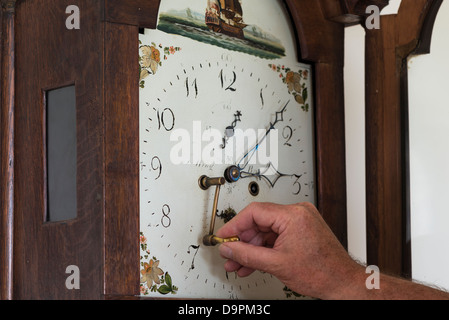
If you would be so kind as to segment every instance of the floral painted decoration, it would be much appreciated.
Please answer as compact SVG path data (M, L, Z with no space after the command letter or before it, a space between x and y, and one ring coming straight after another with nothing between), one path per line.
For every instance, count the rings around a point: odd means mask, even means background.
M302 109L306 112L308 112L310 107L308 101L308 89L305 82L308 80L309 74L308 70L300 70L297 72L292 71L291 69L284 66L280 65L269 64L269 67L274 71L279 73L279 76L282 80L287 86L289 93L293 95L297 103L300 104Z
M141 258L141 266L140 291L142 295L147 295L151 292L157 292L163 295L169 294L169 293L173 294L177 293L178 288L172 284L172 279L168 272L165 272L159 267L160 261L153 257L147 262L144 262L148 259L150 251L148 250L147 239L141 231L140 234L140 242L141 250L144 254Z
M141 250L144 251L149 254L150 253L147 247L147 239L144 235L143 232L140 232L140 242Z
M145 83L144 79L150 75L155 75L157 71L159 66L162 66L161 57L161 50L163 50L164 56L163 60L167 60L168 55L172 55L181 50L181 48L172 46L168 47L163 47L161 44L157 45L154 42L150 45L142 45L139 40L140 47L139 48L140 53L139 56L139 75L140 73L139 86L144 89Z
M151 259L149 263L143 263L145 268L141 270L142 277L141 278L141 283L146 283L148 288L152 288L153 286L153 281L156 285L161 283L159 277L163 275L164 274L163 270L158 267L160 262L154 259L156 258L152 259Z

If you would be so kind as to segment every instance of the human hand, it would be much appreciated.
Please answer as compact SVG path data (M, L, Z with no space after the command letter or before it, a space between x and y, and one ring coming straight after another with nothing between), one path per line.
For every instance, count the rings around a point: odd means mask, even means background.
M236 235L240 236L241 242L221 244L219 251L222 256L228 260L225 264L226 272L236 272L241 277L245 277L257 270L269 273L275 276L289 288L296 292L312 297L326 299L343 290L345 283L356 275L362 273L361 268L348 254L331 231L317 210L312 204L306 203L291 205L280 205L269 203L253 203L243 210L232 220L218 231L217 236L224 238Z

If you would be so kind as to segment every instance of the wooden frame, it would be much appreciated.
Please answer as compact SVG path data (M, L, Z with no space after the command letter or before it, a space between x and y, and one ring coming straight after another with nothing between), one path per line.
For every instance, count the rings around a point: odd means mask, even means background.
M103 129L102 57L104 32L100 25L100 4L88 5L86 1L77 1L85 18L82 26L89 35L84 40L80 33L65 27L65 4L59 1L46 1L44 7L40 1L17 1L15 15L16 24L15 31L16 82L15 116L16 122L14 150L15 154L14 221L13 299L100 299L103 275L103 230L104 200ZM69 221L44 223L47 198L45 194L45 108L44 97L46 89L62 87L69 83L75 84L77 106L77 218ZM65 288L66 268L71 265L79 266L82 290L69 290ZM30 57L30 47L34 53Z
M344 53L344 25L333 22L323 15L323 2L302 0L286 0L287 7L292 17L293 22L296 27L298 47L300 51L300 58L314 64L315 91L316 133L317 159L317 191L318 207L324 218L343 245L347 247L346 188L345 150L344 109L343 67ZM315 37L318 33L322 37Z
M14 67L14 11L15 1L2 1L2 9L3 9L1 21L2 42L0 46L1 56L1 108L0 113L1 133L1 149L0 188L1 192L0 241L0 299L12 299L13 263L13 235L14 213L14 100L15 96L14 85L15 72Z
M425 52L430 43L430 36L437 12L441 4L441 0L403 0L398 15L382 17L380 30L366 30L366 166L367 236L367 264L377 265L382 271L406 277L411 277L411 259L408 166L408 113L407 57L414 52L419 53Z
M155 28L160 0L130 0L76 1L83 16L81 30L67 30L64 25L65 3L58 0L38 1L4 1L2 48L2 150L1 273L1 299L100 299L139 295L139 218L138 77L138 29L144 27ZM344 26L322 12L330 12L331 2L323 0L285 0L296 29L301 59L314 64L316 98L317 188L319 209L343 245L347 246L343 79L343 54ZM78 218L70 221L44 224L42 219L45 206L44 185L44 137L42 88L55 88L69 82L75 83L77 95L78 177ZM81 290L67 290L65 267L73 264L79 267L81 275Z

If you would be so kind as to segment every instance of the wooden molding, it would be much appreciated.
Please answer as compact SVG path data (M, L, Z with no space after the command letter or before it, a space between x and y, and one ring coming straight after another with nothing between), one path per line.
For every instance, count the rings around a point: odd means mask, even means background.
M339 1L331 0L320 0L326 17L330 20L347 25L357 24L363 21L367 16L366 12L366 8L371 5L375 5L381 10L389 4L389 0L337 0Z
M366 8L369 6L373 5L377 6L380 10L380 11L385 8L389 4L390 0L342 0L346 3L347 9L348 11L353 14L362 17L367 17Z
M129 0L125 1L121 0L104 0L105 21L109 22L132 25L142 28L155 28L157 23L157 16L160 4L160 0L155 1L141 0Z
M14 12L15 10L17 0L2 0L1 3L2 8L6 11L4 12Z
M136 60L138 45L138 26L106 23L105 64L104 90L105 94L105 141L104 145L105 153L105 182L104 253L104 295L138 295L140 286L139 222L140 216L139 183L139 89L137 82L139 72Z
M407 106L406 79L407 69L406 58L418 48L428 15L437 16L432 11L438 0L403 0L398 15L382 16L380 30L366 30L366 176L367 228L367 254L368 264L377 265L382 271L409 277L411 272L410 243L406 237L410 229L407 213L407 187L406 183L407 173L405 131L407 127L406 118Z
M15 119L14 114L15 90L15 62L14 19L15 1L2 1L3 12L1 22L2 22L1 53L2 57L1 66L1 129L1 195L0 199L1 203L0 220L0 299L6 299L11 300L13 297L13 249L14 227L14 123Z
M344 57L344 26L328 19L325 15L327 2L304 0L285 0L296 28L298 46L300 53L300 58L314 64L315 96L316 138L317 170L316 174L318 183L316 187L319 209L324 218L343 245L347 247L347 224L345 150L344 97L343 77Z
M418 44L413 54L426 54L430 53L432 37L435 22L440 8L444 0L436 0L432 1L429 7L427 15L423 23L419 39Z

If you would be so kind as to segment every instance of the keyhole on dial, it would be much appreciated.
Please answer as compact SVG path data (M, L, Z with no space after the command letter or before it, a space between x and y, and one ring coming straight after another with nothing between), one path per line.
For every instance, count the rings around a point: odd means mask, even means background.
M256 196L258 195L260 190L259 186L257 182L251 182L248 187L250 194L255 197Z

